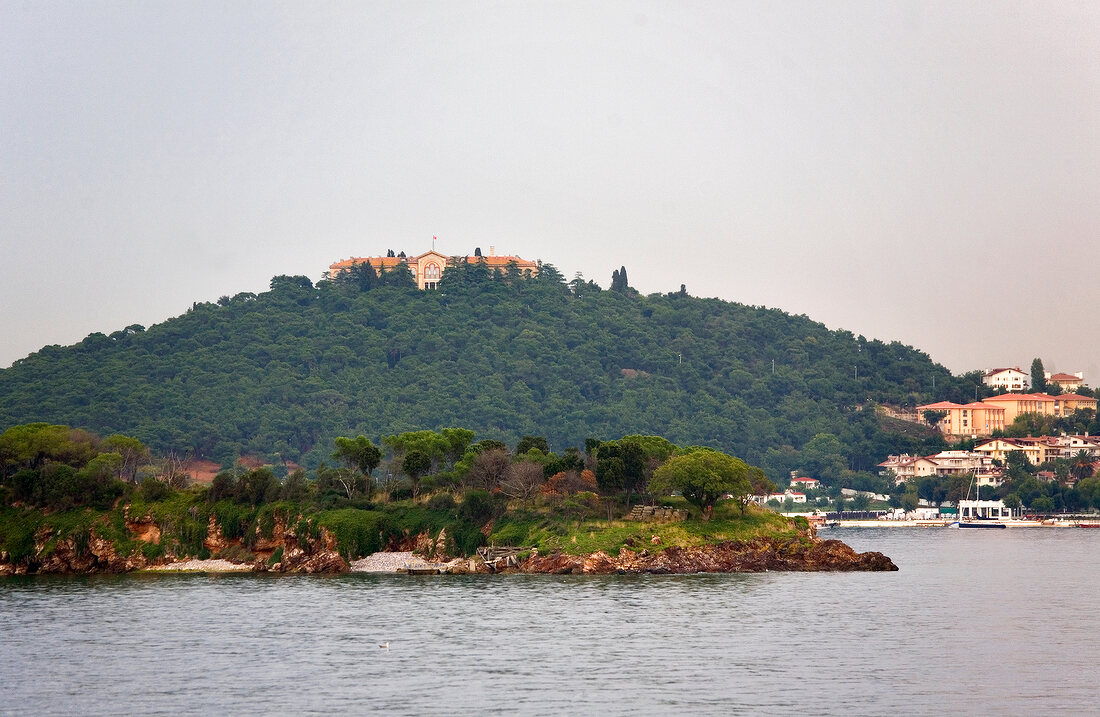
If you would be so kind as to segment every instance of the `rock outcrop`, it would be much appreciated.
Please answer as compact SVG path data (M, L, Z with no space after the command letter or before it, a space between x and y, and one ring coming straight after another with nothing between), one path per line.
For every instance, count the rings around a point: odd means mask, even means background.
M671 547L662 551L633 551L625 547L614 557L602 552L581 556L561 554L539 555L533 554L518 564L516 572L556 574L676 574L706 572L725 573L738 572L791 571L809 572L822 571L897 571L897 567L888 557L878 552L857 553L849 546L837 540L823 540L758 538L746 542L731 541L696 547Z

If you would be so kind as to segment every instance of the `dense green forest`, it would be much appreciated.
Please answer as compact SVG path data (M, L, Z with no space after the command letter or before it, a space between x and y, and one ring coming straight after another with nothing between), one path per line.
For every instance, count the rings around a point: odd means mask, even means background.
M304 276L275 276L269 291L196 304L186 314L147 328L135 324L109 334L95 333L72 347L48 346L0 372L0 428L39 420L135 437L157 451L209 458L229 466L242 453L315 467L329 457L335 436L363 434L378 442L384 435L459 425L514 446L522 435L542 436L559 453L590 438L657 433L680 445L708 445L762 467L778 482L793 468L845 483L870 469L888 453L930 451L942 447L942 440L915 430L896 432L873 409L876 403L910 406L933 400L967 400L974 396L976 375L955 377L922 352L901 344L871 340L781 311L675 293L641 295L627 285L625 267L609 291L581 278L568 282L548 263L536 278L464 264L446 271L437 291L418 291L400 270L378 278L368 269L313 283Z

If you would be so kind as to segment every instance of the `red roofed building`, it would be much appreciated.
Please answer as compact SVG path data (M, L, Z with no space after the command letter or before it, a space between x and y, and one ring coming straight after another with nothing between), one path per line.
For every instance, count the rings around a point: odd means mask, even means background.
M965 436L989 436L995 431L1004 430L1007 416L1003 406L980 402L958 404L946 401L916 407L919 415L924 418L924 412L930 410L943 412L946 416L935 425L944 435Z
M998 368L988 369L983 372L982 381L984 385L1009 391L1022 391L1030 388L1030 375L1022 371L1018 366L1014 368Z
M413 275L418 287L422 289L435 289L441 277L448 267L460 262L485 264L490 270L497 269L504 271L513 265L520 272L534 276L538 274L538 266L536 262L509 255L497 256L492 246L488 256L465 256L449 257L433 249L420 255L412 257L391 256L355 257L332 263L329 268L329 276L334 277L358 264L368 263L379 273L397 268L403 263Z
M1084 383L1083 378L1083 372L1078 372L1073 374L1065 373L1053 373L1045 372L1045 378L1048 384L1056 384L1064 391L1075 391L1081 387Z

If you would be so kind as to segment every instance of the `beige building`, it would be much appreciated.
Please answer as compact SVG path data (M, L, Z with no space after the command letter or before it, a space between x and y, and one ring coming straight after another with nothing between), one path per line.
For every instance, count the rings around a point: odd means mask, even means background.
M1004 462L1008 453L1012 451L1022 451L1030 463L1037 465L1043 462L1046 452L1038 442L1011 438L995 438L975 446L974 451L988 455L991 459L995 459Z
M983 399L983 403L1003 407L1005 424L1011 424L1017 416L1026 413L1032 413L1047 416L1061 417L1072 415L1077 409L1087 409L1096 410L1097 402L1095 398L1072 394L1053 396L1043 393L1021 394L1008 393Z
M965 436L990 436L996 431L1004 431L1007 414L1002 406L981 402L958 404L946 401L916 407L918 414L922 418L926 410L943 411L946 415L936 426L944 435Z
M890 470L894 472L896 484L933 475L974 474L979 485L1000 485L1002 472L992 465L992 457L983 452L971 451L949 450L928 456L890 455L886 461L878 464L881 473Z
M1084 384L1083 377L1083 372L1077 372L1072 374L1066 373L1056 373L1044 372L1046 380L1048 384L1057 384L1063 391L1072 392L1077 390Z
M332 263L329 268L329 276L334 277L358 264L370 264L377 273L397 269L403 262L413 275L418 287L423 290L436 288L441 277L448 267L460 262L465 262L470 264L483 263L491 270L498 269L505 271L512 267L521 272L533 276L538 275L538 266L536 262L509 255L496 256L494 247L490 247L489 256L478 255L449 257L433 249L420 255L411 257L393 256L355 257Z

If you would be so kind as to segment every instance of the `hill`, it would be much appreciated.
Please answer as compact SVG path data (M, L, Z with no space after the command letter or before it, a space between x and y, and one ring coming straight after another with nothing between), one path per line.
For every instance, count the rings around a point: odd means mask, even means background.
M525 434L546 436L554 450L583 445L585 438L658 433L681 445L708 444L762 466L777 480L796 467L822 474L868 470L888 451L915 450L929 440L886 432L869 406L874 402L907 405L933 400L927 389L936 375L937 399L966 396L974 387L910 346L873 340L780 311L676 293L643 296L620 283L613 292L579 280L568 283L548 263L536 279L497 272L475 265L448 270L436 291L416 291L403 277L350 274L315 284L305 277L275 276L268 292L224 297L149 328L133 325L110 334L94 333L73 347L48 346L0 372L0 427L40 420L135 436L158 450L187 453L225 463L244 453L314 465L328 457L335 436L363 434L373 438L409 430L462 426L512 445Z

